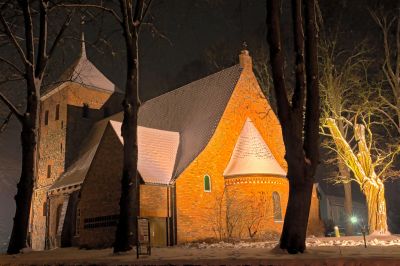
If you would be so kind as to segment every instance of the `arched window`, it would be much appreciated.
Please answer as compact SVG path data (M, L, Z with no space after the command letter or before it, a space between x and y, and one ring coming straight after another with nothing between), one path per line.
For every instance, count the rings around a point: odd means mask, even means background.
M205 175L204 178L204 191L207 192L211 192L211 179L209 175Z
M282 214L281 207L280 198L279 194L275 191L272 193L273 205L273 209L274 221L282 221Z

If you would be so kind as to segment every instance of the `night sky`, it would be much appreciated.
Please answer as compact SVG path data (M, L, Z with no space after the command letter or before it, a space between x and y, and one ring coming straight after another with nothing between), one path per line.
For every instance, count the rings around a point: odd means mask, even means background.
M251 54L260 55L267 50L265 16L266 16L265 1L224 0L207 1L155 0L153 4L150 17L156 30L143 26L140 43L140 87L142 100L146 100L176 88L191 81L196 80L238 62L237 57L245 40ZM338 32L338 43L341 48L349 50L365 39L376 55L376 64L380 67L382 50L380 30L371 18L368 9L375 10L382 7L385 12L394 12L399 6L398 0L337 0L320 0L320 7L324 24L323 30L328 36ZM124 46L121 35L111 18L104 18L104 27L100 32L94 22L88 22L84 27L87 43L88 57L102 72L120 88L124 88L125 72L125 63ZM11 228L11 223L14 213L13 200L20 169L19 125L14 119L6 131L0 134L0 244L7 242L6 238ZM63 46L49 69L51 78L46 81L50 83L66 69L79 55L79 28L69 32L72 38L66 39ZM14 83L9 86L0 85L0 89L17 104L23 104L24 90ZM291 22L288 18L289 12L285 5L282 26L286 35L290 35ZM398 186L386 186L390 198L395 199L389 194L398 195ZM0 123L8 112L0 103ZM291 49L291 40L287 37L284 40L287 52ZM111 51L101 40L103 38L113 47ZM394 200L388 199L388 208L392 208ZM322 176L321 166L319 173L319 180ZM5 53L0 48L0 54Z

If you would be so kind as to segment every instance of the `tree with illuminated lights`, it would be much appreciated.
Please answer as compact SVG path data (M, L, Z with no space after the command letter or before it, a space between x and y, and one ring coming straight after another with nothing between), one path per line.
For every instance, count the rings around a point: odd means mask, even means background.
M340 162L344 164L354 175L343 175L341 171L333 180L338 183L345 183L356 182L365 196L367 205L369 233L375 233L383 235L388 234L386 203L384 192L384 181L398 174L392 167L396 156L399 151L398 145L387 144L384 138L394 130L382 114L387 108L386 104L378 97L382 90L379 83L372 87L368 80L368 61L363 50L348 57L342 65L334 63L333 49L322 52L321 90L323 110L321 117L322 122L321 131L332 140L332 144L326 143L325 147L330 149L336 153Z

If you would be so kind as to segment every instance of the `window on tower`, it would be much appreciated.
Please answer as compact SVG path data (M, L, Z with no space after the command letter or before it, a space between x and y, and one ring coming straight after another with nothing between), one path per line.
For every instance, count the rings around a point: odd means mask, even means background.
M47 172L47 178L50 178L51 176L51 165L48 165Z
M55 120L59 120L60 106L59 104L56 105Z
M45 111L44 124L47 125L48 125L49 117L49 111L47 110Z

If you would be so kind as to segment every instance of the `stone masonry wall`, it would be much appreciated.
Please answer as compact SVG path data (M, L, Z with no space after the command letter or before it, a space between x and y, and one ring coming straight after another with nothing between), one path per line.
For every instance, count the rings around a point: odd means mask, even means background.
M48 94L42 97L40 108L38 147L37 179L35 185L32 201L30 229L31 234L32 248L36 250L42 250L45 248L46 222L47 190L54 182L65 170L65 161L67 149L67 128L68 120L72 118L68 116L68 106L73 106L82 107L85 102L92 108L99 109L109 100L111 94L107 92L86 88L78 84L66 82L61 85ZM59 106L59 116L56 120L56 110L58 104ZM79 131L73 133L79 136ZM48 114L46 125L46 113ZM85 136L81 135L82 140Z

